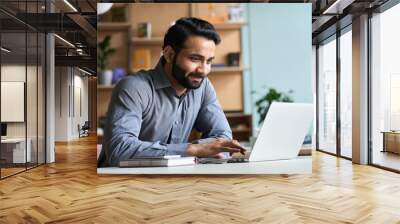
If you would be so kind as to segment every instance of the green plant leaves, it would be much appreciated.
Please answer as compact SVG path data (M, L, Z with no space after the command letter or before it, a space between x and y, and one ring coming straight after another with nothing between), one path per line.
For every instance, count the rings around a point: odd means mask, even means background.
M287 95L286 93L277 91L275 88L269 88L267 93L264 95L258 100L257 100L255 104L257 109L257 113L259 114L260 118L258 124L261 124L264 120L271 104L275 101L278 102L293 102L293 99L288 94L294 93L292 92L294 91L290 90L289 90Z
M108 35L102 41L98 43L97 65L100 70L100 71L104 71L108 67L108 63L109 57L115 53L117 49L111 48L110 49L111 37L112 36Z

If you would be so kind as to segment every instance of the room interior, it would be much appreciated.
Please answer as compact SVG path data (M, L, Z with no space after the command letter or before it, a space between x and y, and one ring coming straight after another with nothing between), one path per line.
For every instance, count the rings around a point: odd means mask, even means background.
M150 223L249 223L253 222L312 223L396 223L400 220L399 183L398 93L398 35L395 28L400 8L398 1L389 0L347 1L342 0L316 1L290 1L279 4L272 0L271 4L255 3L244 4L244 22L218 26L240 54L240 66L227 66L227 51L219 54L220 67L216 67L215 80L220 83L218 93L227 113L233 116L230 121L236 129L236 135L250 141L257 132L259 116L254 106L262 91L272 87L292 97L295 102L306 101L315 104L315 123L306 142L312 146L312 174L298 175L98 175L96 171L97 144L101 142L101 118L106 112L107 101L115 83L110 79L106 85L95 75L85 75L94 64L93 43L88 44L87 56L79 56L75 48L50 33L44 34L40 30L30 37L25 24L20 30L5 30L3 20L10 22L8 13L0 12L1 111L9 107L19 107L18 103L10 105L10 98L3 99L3 91L9 95L13 90L18 97L13 102L24 101L24 118L3 122L3 116L20 116L16 113L1 115L2 132L13 138L21 137L23 141L22 160L27 159L30 145L31 163L25 162L19 167L0 167L0 222L10 223L27 222L98 222L102 223L125 222ZM136 70L135 56L147 58L147 66L157 59L161 32L171 23L162 16L199 15L223 15L228 7L236 8L236 4L207 4L192 7L190 3L175 3L173 12L145 1L137 1L131 8L121 2L100 19L87 1L64 0L52 2L55 11L82 15L92 25L97 23L98 42L103 40L106 34L112 35L111 47L119 49L110 62L116 76ZM136 16L141 19L144 27L149 27L146 11L134 14L135 7L147 7L152 14L160 14L162 27L157 27L157 21L151 21L152 37L138 38ZM75 126L85 120L91 121L92 134L98 130L99 139L93 134L80 139ZM62 139L56 142L56 120L62 118L65 126ZM60 36L77 47L80 38L58 30ZM308 6L307 22L301 21L296 7ZM65 19L63 24L72 29L84 29L86 23L78 25L72 20ZM6 63L17 52L21 53L16 59L22 68L16 68ZM20 41L20 48L5 43L6 37ZM43 40L43 45L35 44L32 58L29 46L32 36L33 44ZM54 148L54 160L49 159L48 148ZM8 6L9 1L0 1L0 10ZM134 53L139 46L149 50L145 51ZM4 156L3 143L0 149L0 159ZM301 41L311 41L309 49ZM87 87L87 107L83 101ZM235 94L234 98L224 99L228 94ZM298 26L287 25L295 21L299 22ZM9 81L17 82L11 89ZM268 52L259 46L263 42ZM39 51L46 49L44 58ZM9 76L11 69L17 76ZM68 4L79 11L75 13ZM295 36L291 31L302 33ZM27 2L20 0L20 6Z
M44 35L38 33L29 29L25 35L21 35L18 31L2 33L1 38L1 42L3 46L7 46L8 51L1 51L1 119L2 127L1 160L2 158L1 173L2 177L8 176L37 166L44 163L45 159L44 144L44 107L44 76L43 72L44 62Z
M309 68L305 68L296 59L297 55L307 52L307 45L303 48L295 47L304 45L307 35L292 43L286 43L300 51L285 59L295 64L292 69L298 68L302 72L297 77L292 75L290 69L280 69L279 64L269 69L262 68L262 60L252 59L258 62L249 62L251 57L256 58L265 56L261 50L257 50L255 45L269 47L262 39L269 38L275 41L276 37L269 37L267 32L258 31L256 23L248 24L244 22L248 16L243 8L239 4L189 3L178 3L170 5L180 9L176 11L167 10L168 5L132 4L116 4L106 13L99 16L98 31L98 41L101 42L107 36L111 36L110 47L117 51L109 58L109 70L123 70L127 75L141 69L149 69L155 66L160 56L163 36L167 29L174 20L187 16L196 16L214 21L215 27L221 36L222 42L217 48L215 61L209 78L215 87L218 99L226 115L232 129L234 138L242 142L249 142L252 136L259 131L259 115L253 105L262 97L269 88L274 88L282 92L294 92L291 97L300 102L312 102L312 92L304 89L311 89L311 78L305 74ZM100 80L105 80L100 77L98 87L98 111L97 115L99 119L98 136L98 144L102 143L102 124L105 117L110 98L116 79L110 83L104 84ZM294 80L288 83L274 80L272 75L263 75L266 73L273 74L277 72L283 77ZM149 25L149 36L141 37L140 28L144 23ZM240 11L240 17L234 20L228 19L229 12L234 13ZM249 28L260 32L253 37L249 36ZM236 64L229 60L235 53L238 57ZM305 142L311 144L311 132ZM193 131L193 139L198 138L199 134ZM254 18L262 12L253 12ZM278 62L280 60L271 56L271 60ZM157 13L160 17L150 17ZM289 18L287 22L292 22ZM293 35L289 31L288 35Z
M77 9L59 1L7 1L1 1L0 8L1 30L0 34L1 54L0 58L1 104L1 134L2 138L0 148L0 180L44 164L54 162L54 142L67 142L88 134L90 129L92 135L95 134L95 109L96 89L94 85L97 81L94 75L95 65L94 52L90 45L96 45L95 41L87 43L83 23L88 28L90 16L95 19L95 4L86 2L75 5L80 10L88 13L84 17L76 14ZM91 128L87 125L85 130L81 130L90 120L94 120ZM48 33L56 33L50 38ZM62 83L66 88L59 88ZM63 19L61 12L65 13ZM69 68L68 72L62 71ZM72 13L71 18L68 13Z

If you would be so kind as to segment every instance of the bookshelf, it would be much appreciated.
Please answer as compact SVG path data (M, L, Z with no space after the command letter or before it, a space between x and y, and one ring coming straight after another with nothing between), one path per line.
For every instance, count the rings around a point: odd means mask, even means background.
M176 3L168 6L176 8L174 11L164 9L164 5L148 4L134 4L130 9L132 29L131 30L131 55L135 61L134 55L135 50L147 49L151 54L150 64L154 66L158 61L161 53L161 49L163 41L163 36L173 21L182 17L193 16L203 18L208 15L209 4L193 3ZM244 65L236 66L213 67L209 77L216 90L218 98L225 112L242 112L244 108L243 97L243 77ZM216 47L216 53L214 62L217 64L227 64L227 54L233 52L241 52L241 31L242 27L248 25L244 22L225 22L221 23L212 23L222 38L222 42ZM139 22L150 22L152 27L152 38L142 38L136 37L136 27ZM225 13L229 4L213 4L217 16ZM131 59L129 67L133 71L139 70L134 67ZM156 18L150 15L158 15Z
M150 55L150 65L149 69L154 67L158 61L161 54L164 34L170 26L172 22L182 17L194 16L204 19L209 14L210 3L180 3L158 4L134 3L136 4L127 4L127 21L116 23L103 22L98 24L100 36L107 33L113 35L112 43L117 47L118 53L115 58L111 63L114 66L124 67L127 71L134 72L139 70L133 66L135 51L141 49L147 49ZM247 69L247 65L242 64L243 60L241 55L240 58L241 64L238 66L224 66L212 67L212 70L208 77L213 84L217 94L218 99L224 111L228 114L235 112L241 113L244 109L243 82L243 73ZM242 52L241 39L242 28L248 24L244 22L220 22L218 23L212 23L221 36L222 42L217 46L214 63L219 65L223 64L227 64L227 54L234 52ZM99 86L98 111L98 116L104 116L106 111L107 106L101 104L108 104L109 98L112 92L113 86ZM151 23L151 38L145 38L137 37L137 24L147 22ZM223 3L213 4L216 16L222 16L226 15L229 4ZM121 39L121 33L124 33L126 39ZM247 132L241 129L237 132Z

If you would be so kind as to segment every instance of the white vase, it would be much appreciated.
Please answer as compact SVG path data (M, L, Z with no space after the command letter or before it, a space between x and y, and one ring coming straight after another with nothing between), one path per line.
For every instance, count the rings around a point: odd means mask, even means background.
M106 70L104 71L99 73L99 78L98 76L99 84L102 85L111 85L112 83L112 79L113 75L112 70Z

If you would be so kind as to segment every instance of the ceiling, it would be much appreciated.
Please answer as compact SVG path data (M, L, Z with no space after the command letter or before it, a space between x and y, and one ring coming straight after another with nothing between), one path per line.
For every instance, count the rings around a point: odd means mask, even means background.
M388 1L389 0L313 0L312 3L313 14L312 17L312 30L313 44L317 44L326 39L345 27L351 24L353 18L358 16L369 11L373 11L374 10Z
M36 42L36 40L30 40L38 33L48 32L57 34L62 39L55 37L56 66L66 64L70 66L78 66L90 71L95 75L96 67L96 33L97 20L96 7L97 1L95 0L5 0L0 0L0 24L2 32L2 45L13 50L7 56L10 60L13 58L22 60L27 54L29 58L35 55L38 49L34 43L30 44L31 41ZM35 35L29 35L30 32L35 33ZM27 39L28 44L26 46L25 39ZM25 38L25 32L27 32L27 38ZM63 39L71 44L67 44Z
M55 38L56 65L72 65L84 67L94 72L96 71L96 33L97 19L96 8L97 0L36 0L32 1L22 0L0 0L0 24L4 39L3 46L8 42L8 48L15 48L15 54L25 55L25 37L20 33L31 32L53 32L74 45L74 47L66 43L59 38ZM314 44L318 43L335 33L337 29L340 29L350 24L353 17L370 10L374 10L390 0L260 0L252 0L249 2L286 3L312 3L312 35ZM29 37L27 50L28 54L35 52L36 47L34 43L29 44L31 37ZM127 0L126 2L165 2L163 1L153 1L143 0L131 1ZM117 2L110 0L101 0L98 2ZM219 2L229 2L223 0ZM52 13L48 13L51 9Z

